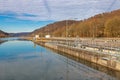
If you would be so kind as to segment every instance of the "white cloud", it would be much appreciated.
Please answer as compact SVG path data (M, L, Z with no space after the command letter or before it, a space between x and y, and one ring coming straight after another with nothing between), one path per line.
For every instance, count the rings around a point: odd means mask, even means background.
M42 20L60 20L76 18L82 19L87 18L96 14L101 13L107 11L115 10L116 9L120 9L120 0L0 0L0 12L4 12L8 11L17 13L18 14L19 14L16 18L26 20L39 20L37 21ZM20 14L23 14L23 13L30 14L38 16L36 17L24 16ZM110 6L114 1L114 3L110 8Z

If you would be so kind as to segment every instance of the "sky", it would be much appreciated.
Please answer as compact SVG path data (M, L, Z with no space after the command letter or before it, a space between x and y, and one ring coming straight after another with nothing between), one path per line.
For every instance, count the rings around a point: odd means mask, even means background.
M97 14L99 14L105 12L109 12L115 10L120 9L120 0L0 0L0 30L2 30L10 33L25 32L30 32L34 30L44 26L48 24L53 23L57 21L66 20L70 19L73 20L81 20L86 19Z

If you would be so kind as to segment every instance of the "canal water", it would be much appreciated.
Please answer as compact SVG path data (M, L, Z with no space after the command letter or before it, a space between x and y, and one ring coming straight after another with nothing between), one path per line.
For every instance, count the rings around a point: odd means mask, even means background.
M41 46L37 45L30 41L16 40L11 40L11 39L7 41L0 44L0 80L119 80L116 76L108 75L108 74L87 66L88 65L85 65L72 59L69 58L71 57L66 57L57 53L58 52L53 51Z

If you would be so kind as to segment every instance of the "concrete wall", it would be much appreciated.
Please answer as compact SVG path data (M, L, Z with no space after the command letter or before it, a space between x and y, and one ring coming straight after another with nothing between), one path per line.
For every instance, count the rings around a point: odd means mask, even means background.
M58 45L47 43L43 44L47 47L57 50L64 52L69 55L75 56L75 57L79 58L92 62L103 66L108 67L115 70L119 70L120 72L120 63L113 60L109 60L102 58L105 56L94 53L92 53L87 51L81 50L78 49L65 46Z

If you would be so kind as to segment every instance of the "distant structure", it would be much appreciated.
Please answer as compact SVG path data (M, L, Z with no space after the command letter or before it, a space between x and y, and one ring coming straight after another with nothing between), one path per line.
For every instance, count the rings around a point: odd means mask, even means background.
M39 35L35 35L35 39L39 39Z
M50 38L52 36L48 35L45 35L45 38Z

